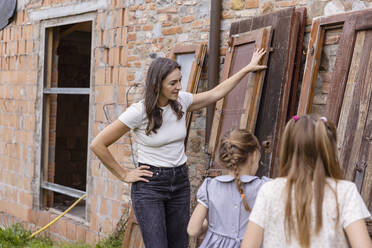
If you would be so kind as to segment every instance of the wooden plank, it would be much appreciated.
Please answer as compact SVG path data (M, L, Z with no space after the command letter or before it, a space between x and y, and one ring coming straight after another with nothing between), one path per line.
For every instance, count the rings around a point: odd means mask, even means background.
M298 115L304 115L310 112L314 88L315 86L317 73L319 68L323 40L324 32L320 26L320 19L318 18L313 21L308 48L305 66L300 95L299 104L297 112Z
M258 105L262 88L262 84L265 72L253 73L256 75L246 75L236 87L224 98L217 102L209 146L209 151L212 155L213 160L220 138L220 134L222 134L229 129L237 127L254 128L255 124L255 116L257 116ZM237 72L247 64L248 64L255 49L262 48L268 49L270 43L271 33L271 27L267 27L250 32L237 35L232 38L232 46L228 52L224 68L223 79L226 79ZM264 64L267 60L267 55L263 58Z
M250 130L248 131L254 132L258 113L259 107L262 91L265 73L254 73L250 75L251 79L249 81L250 84L248 86L252 90L247 90L246 93L243 106L246 106L245 111L242 115L240 121L240 128ZM271 39L271 28L264 28L262 35L256 40L256 44L260 44L259 47L264 46L268 47L270 43ZM267 62L268 56L265 56L264 60L262 61L265 65Z
M294 71L293 78L291 86L289 107L287 115L287 120L288 120L297 112L296 107L296 105L298 101L299 94L297 94L298 92L298 85L299 81L302 62L303 54L303 46L305 29L306 23L307 13L307 9L305 8L296 8L295 12L299 17L299 30L298 34L296 54L294 67Z
M276 126L274 126L275 130L273 137L273 143L272 158L270 168L270 176L274 177L279 175L279 155L280 139L286 123L291 86L294 66L297 44L297 38L299 30L299 15L295 13L286 21L290 21L290 27L286 52L285 57L286 55L287 60L284 66L284 70L283 79L281 87L281 94L277 100L276 117ZM263 171L263 175L267 175L268 172ZM272 100L270 106L275 106ZM278 22L287 20L283 18ZM268 106L269 102L265 105Z
M198 91L201 74L204 63L206 57L207 49L207 44L201 44L196 51L196 59L194 64L193 62L193 67L192 72L190 76L189 83L190 87L189 92L196 94ZM187 143L192 119L192 112L187 112L186 115L186 122L187 134L185 140L185 148L187 147Z
M338 127L340 164L344 171L345 178L351 180L356 163L356 158L358 157L361 138L364 127L366 115L366 103L362 101L369 100L370 92L369 90L363 90L363 85L361 77L365 75L366 67L368 60L363 62L363 52L365 37L365 32L359 32L356 41L349 76L347 81L339 123Z
M353 16L345 22L340 40L339 46L334 67L334 71L332 76L331 83L332 90L328 96L326 110L326 115L329 120L337 125L342 105L343 96L345 89L348 77L348 73L350 65L354 47L355 37L355 24L356 20Z

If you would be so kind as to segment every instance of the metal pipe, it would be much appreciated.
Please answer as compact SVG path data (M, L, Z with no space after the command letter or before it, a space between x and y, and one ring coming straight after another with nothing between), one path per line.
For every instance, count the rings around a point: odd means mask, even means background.
M219 80L219 68L220 34L221 19L222 1L220 0L211 0L210 23L209 45L208 62L208 90L213 88L218 84ZM215 107L215 103L211 104L207 107L206 124L206 134L205 141L207 145L209 142L210 135Z

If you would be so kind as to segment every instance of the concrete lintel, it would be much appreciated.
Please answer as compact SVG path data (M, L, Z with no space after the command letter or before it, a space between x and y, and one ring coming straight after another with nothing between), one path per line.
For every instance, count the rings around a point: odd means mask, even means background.
M60 7L50 7L45 9L37 10L32 10L29 12L29 16L31 21L37 21L55 18L73 15L76 15L89 12L95 11L99 9L104 9L108 7L109 5L109 1L107 0L95 0L93 1L80 3L78 4L71 5Z

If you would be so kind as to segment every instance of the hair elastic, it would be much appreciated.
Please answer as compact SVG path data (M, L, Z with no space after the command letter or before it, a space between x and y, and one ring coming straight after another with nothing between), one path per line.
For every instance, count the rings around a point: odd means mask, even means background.
M327 118L323 116L318 119L322 120L327 123Z
M298 115L294 115L292 118L296 121L300 120L299 119L299 116Z
M245 195L243 194L241 194L241 198L244 199L245 197Z

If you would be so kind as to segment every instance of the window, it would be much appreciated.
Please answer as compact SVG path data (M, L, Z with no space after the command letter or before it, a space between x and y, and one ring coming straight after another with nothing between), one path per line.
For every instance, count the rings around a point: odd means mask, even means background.
M87 187L88 145L89 127L89 118L90 103L92 28L92 20L64 25L45 27L45 37L43 74L42 105L42 127L41 132L42 136L40 185L41 190L40 203L42 208L51 208L63 211L69 207L75 200L85 194ZM85 219L85 200L68 213Z

